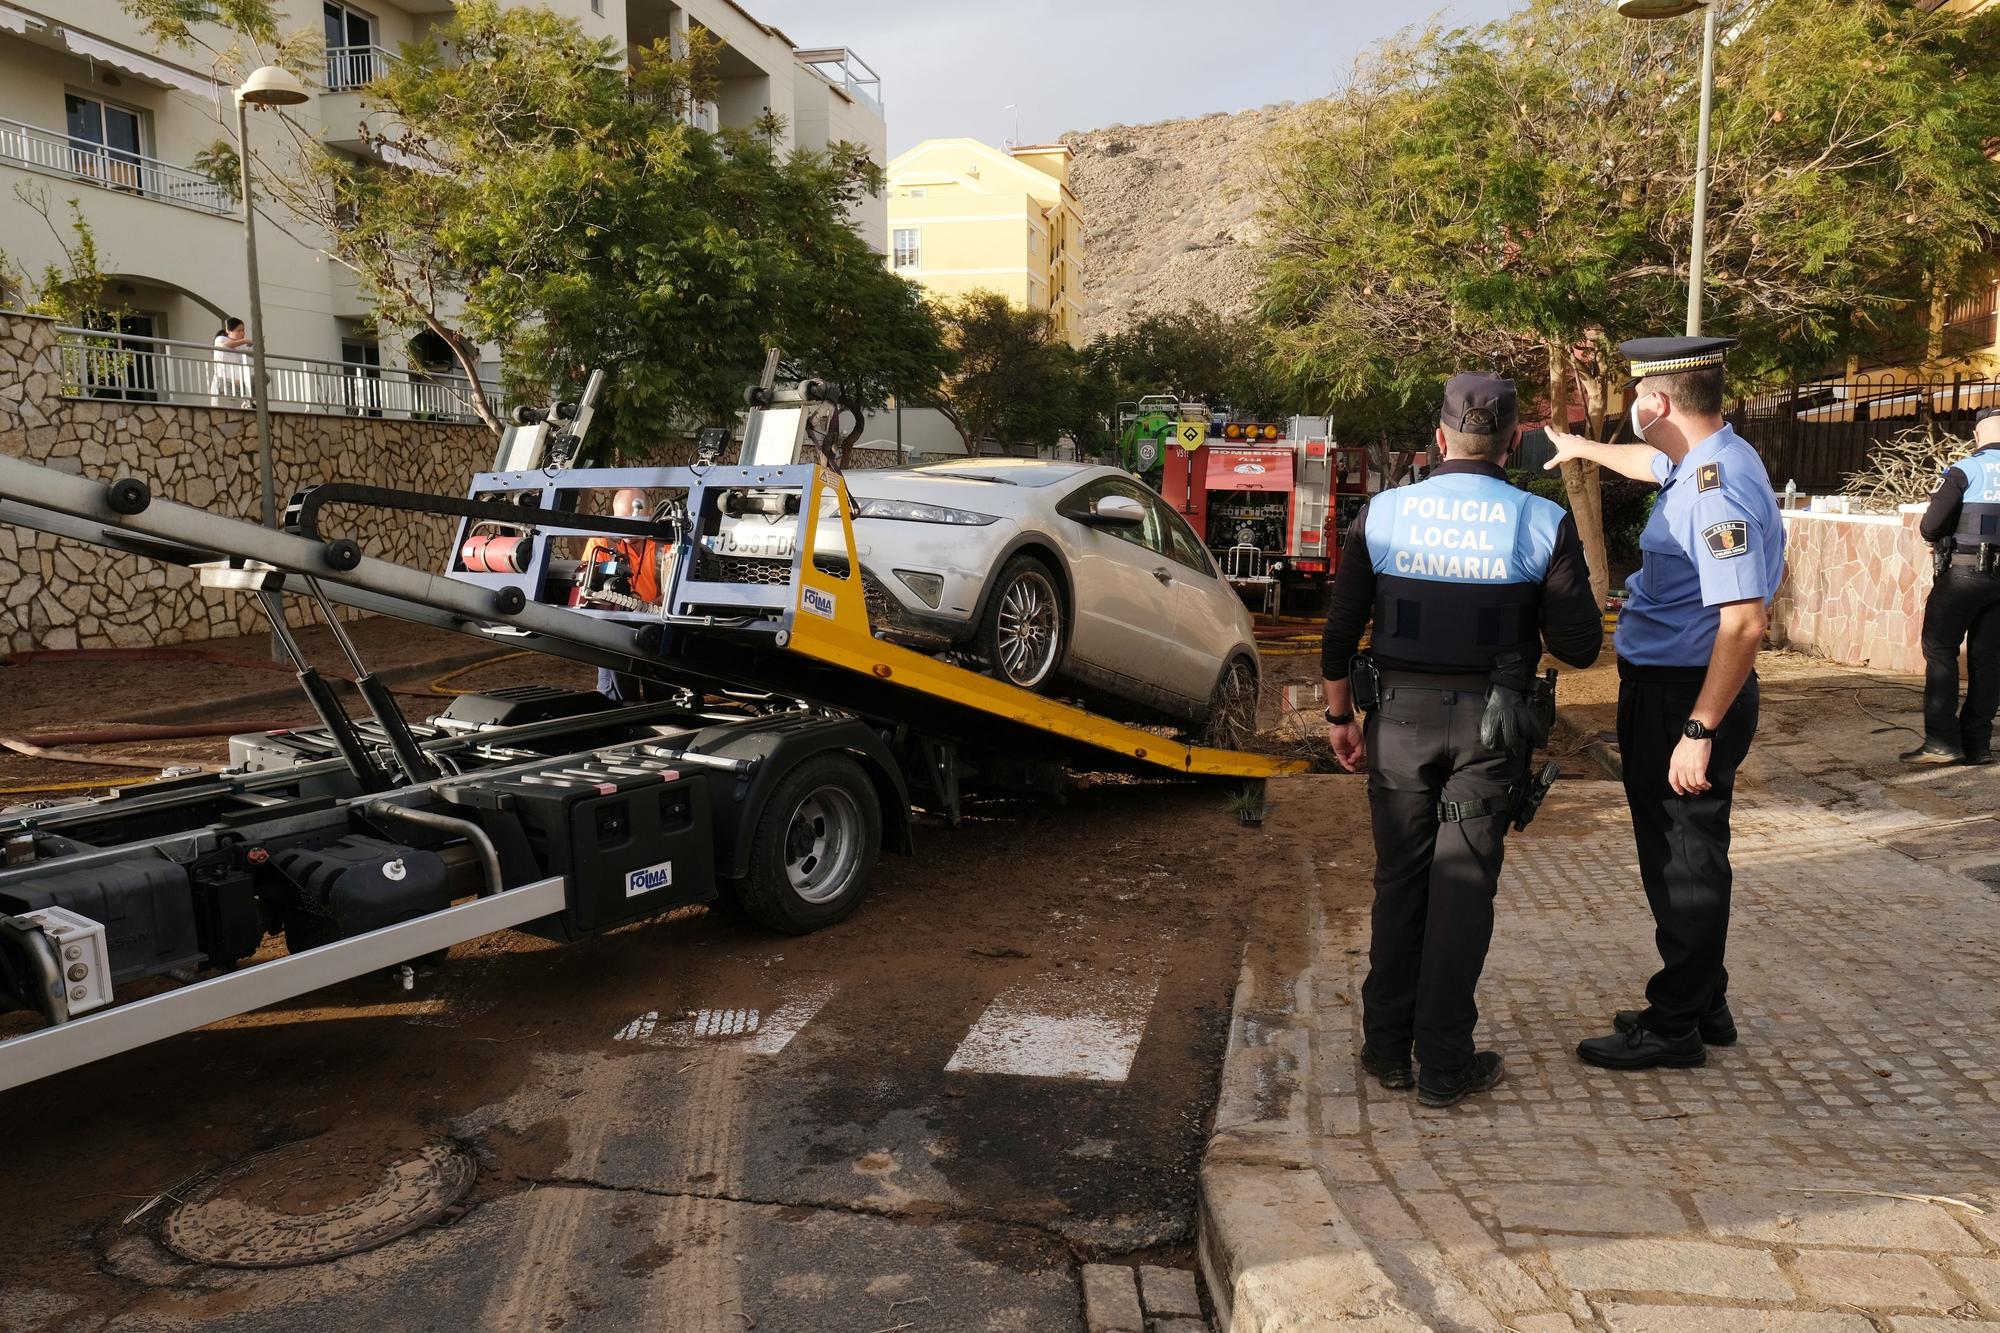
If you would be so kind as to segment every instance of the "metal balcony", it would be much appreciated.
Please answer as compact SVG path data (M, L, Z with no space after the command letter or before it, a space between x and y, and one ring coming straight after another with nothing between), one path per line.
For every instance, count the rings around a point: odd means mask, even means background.
M796 49L793 57L822 79L845 92L879 116L884 114L880 76L860 57L844 48Z
M250 408L251 354L218 352L212 345L67 327L57 329L63 397L243 410ZM418 371L267 353L265 360L270 406L275 411L468 423L479 422L468 383L461 374L429 375ZM488 400L496 414L502 409L499 385L483 381Z
M361 89L385 72L389 64L398 58L395 53L376 45L328 47L325 52L325 89L330 92L349 92Z
M201 172L122 149L118 149L0 117L0 162L122 193L154 199L180 207L226 217L236 215L238 205L231 189Z

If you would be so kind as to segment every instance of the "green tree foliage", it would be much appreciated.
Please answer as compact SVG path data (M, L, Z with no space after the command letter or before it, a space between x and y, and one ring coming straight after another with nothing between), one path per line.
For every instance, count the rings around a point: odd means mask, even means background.
M1056 337L1050 315L1044 311L1021 309L996 292L978 291L937 303L951 360L934 401L956 427L971 453L987 442L1052 446L1064 435L1074 436L1082 452L1093 453L1105 447L1104 404L1093 398L1104 386L1090 375L1080 354Z
M1291 404L1269 365L1270 348L1261 325L1254 320L1226 318L1204 305L1182 310L1148 315L1118 334L1098 334L1083 351L1091 373L1110 385L1112 395L1122 402L1164 392L1253 415L1282 416Z
M1615 340L1679 330L1689 263L1700 21L1630 23L1601 0L1529 0L1507 19L1473 30L1423 29L1378 49L1317 118L1273 151L1267 303L1282 366L1334 398L1426 401L1452 369L1494 366L1546 387L1553 418L1564 419L1580 391L1592 432L1602 438L1622 410ZM1821 368L1843 356L1906 345L1936 303L1990 278L1985 249L2000 200L2000 168L1981 150L2000 133L2000 11L1974 18L1926 13L1896 0L1717 0L1724 38L1718 53L1705 326L1744 340L1732 368L1741 383ZM1578 464L1566 478L1598 580L1603 580L1602 518L1594 469Z

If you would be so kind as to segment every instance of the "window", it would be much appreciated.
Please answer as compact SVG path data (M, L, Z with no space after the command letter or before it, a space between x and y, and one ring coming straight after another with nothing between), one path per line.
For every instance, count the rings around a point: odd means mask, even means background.
M914 270L921 268L921 229L895 229L892 239L892 268L896 271Z
M117 188L137 191L142 188L140 159L143 154L141 113L133 110L77 94L65 94L67 131L70 139L71 170Z
M1103 477L1089 483L1062 501L1057 511L1064 516L1078 521L1091 512L1098 500L1110 496L1128 498L1138 503L1144 510L1145 520L1137 526L1099 525L1094 530L1162 555L1168 554L1169 541L1163 521L1168 512L1157 496L1137 483L1118 477Z
M1177 562L1212 578L1215 572L1211 557L1185 519L1169 505L1162 505L1173 557Z
M346 91L359 88L372 81L378 72L375 21L371 16L336 0L323 0L323 34L327 65L326 85L329 91Z
M593 14L600 16L604 14L603 5L603 0L591 0L591 7Z

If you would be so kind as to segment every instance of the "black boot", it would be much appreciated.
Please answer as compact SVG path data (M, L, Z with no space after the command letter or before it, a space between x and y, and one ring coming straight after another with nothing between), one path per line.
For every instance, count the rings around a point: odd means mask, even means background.
M1726 1002L1717 1006L1699 1020L1697 1030L1704 1044L1708 1046L1723 1047L1734 1046L1738 1040L1738 1031ZM1619 1033L1628 1032L1637 1027L1641 1010L1623 1010L1614 1015L1614 1027Z
M1903 763L1915 765L1942 765L1962 762L1964 756L1958 748L1933 741L1927 740L1921 747L1898 756Z
M1469 1064L1449 1075L1434 1076L1427 1067L1417 1085L1419 1099L1425 1106L1442 1108L1453 1105L1470 1095L1490 1089L1499 1083L1503 1078L1502 1058L1497 1052L1483 1051L1477 1053Z
M1399 1057L1380 1054L1364 1045L1360 1057L1360 1062L1364 1070L1375 1078L1384 1089L1395 1091L1407 1090L1415 1085L1415 1079L1411 1061L1407 1054Z
M1577 1056L1586 1063L1608 1069L1643 1069L1657 1067L1690 1067L1706 1064L1706 1050L1699 1032L1694 1029L1679 1037L1668 1037L1637 1026L1630 1030L1584 1040L1577 1048Z

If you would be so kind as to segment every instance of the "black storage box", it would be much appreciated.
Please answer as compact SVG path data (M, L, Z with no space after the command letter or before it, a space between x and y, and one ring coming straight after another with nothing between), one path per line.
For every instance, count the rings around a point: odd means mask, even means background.
M46 875L0 890L0 913L17 915L50 907L62 907L103 924L114 985L204 961L197 937L194 908L187 875L181 867L156 855L142 855Z
M293 949L308 948L396 924L450 906L451 895L445 862L436 853L354 834L317 849L296 848L277 854L272 862L292 884L285 914L288 946Z

